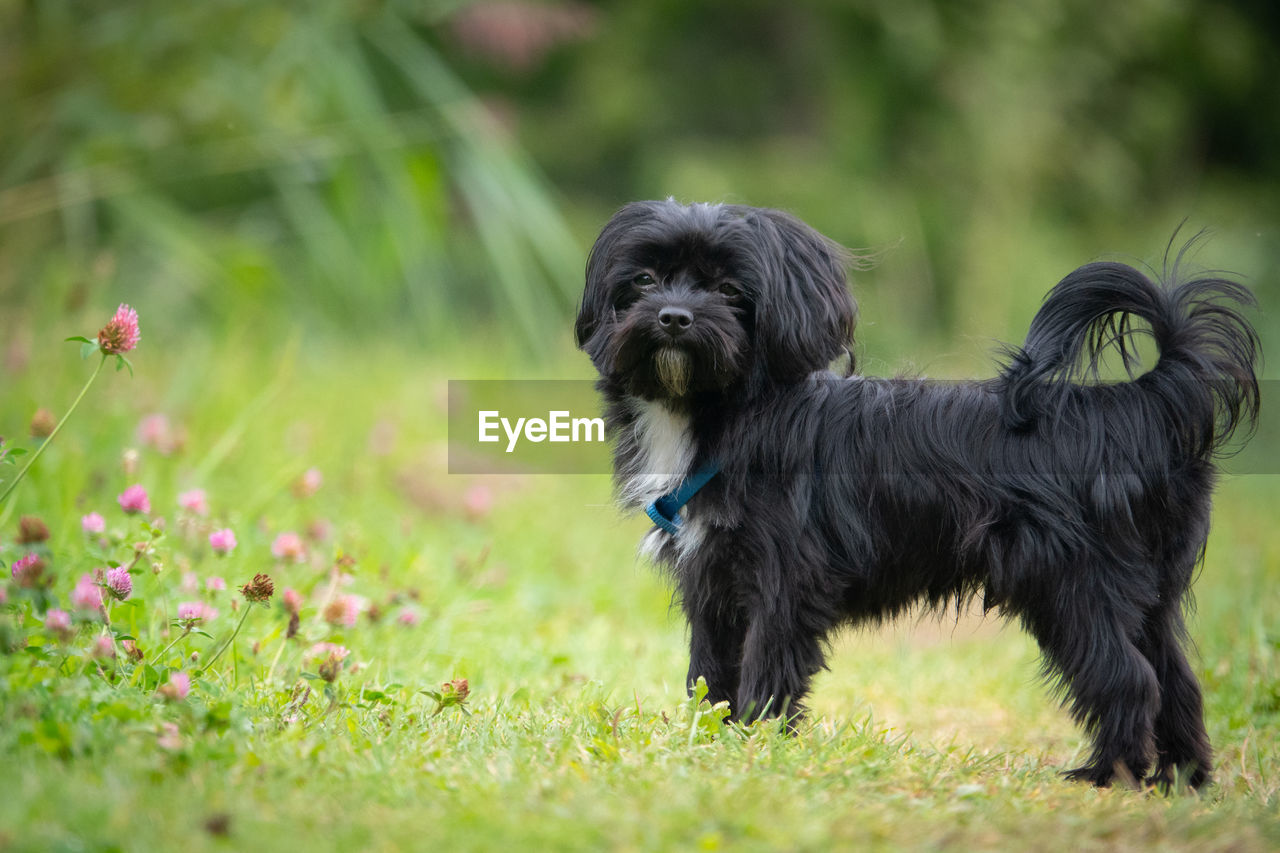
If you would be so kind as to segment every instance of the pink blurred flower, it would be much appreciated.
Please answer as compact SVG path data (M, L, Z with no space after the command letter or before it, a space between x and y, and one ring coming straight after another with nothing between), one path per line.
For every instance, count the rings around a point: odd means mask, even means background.
M202 516L207 515L209 511L209 507L206 494L203 489L195 489L178 494L178 502L180 507L194 514Z
M139 443L145 447L149 447L167 455L174 449L174 433L169 419L166 415L159 413L153 413L142 418L136 430L136 437Z
M113 641L110 637L100 634L95 638L94 643L90 651L91 656L96 659L103 660L108 660L114 658L116 654Z
M308 523L306 535L313 542L324 542L330 538L332 531L332 525L327 519L314 519Z
M349 650L342 646L326 642L322 642L313 646L304 657L318 661L318 673L323 680L330 683L336 680L342 669L342 663L349 654Z
M299 498L306 498L315 494L323 483L323 476L318 468L313 467L306 470L294 483L293 490L294 495Z
M131 514L138 513L149 514L151 510L149 498L144 487L138 484L129 487L117 498L122 509L127 513Z
M199 588L199 578L193 571L184 571L180 587L183 592L189 594L194 594L198 592Z
M225 591L226 589L226 582L221 576L211 576L206 581L206 590L210 592Z
M157 744L160 748L172 752L182 749L183 744L179 728L175 723L167 722L161 724L161 729L157 737Z
M286 588L282 594L282 601L286 611L292 614L296 614L300 611L302 604L302 596L298 591L292 588Z
M70 615L61 609L51 608L46 612L44 624L46 630L58 635L60 638L65 639L72 633L72 624Z
M105 530L105 520L98 512L92 512L83 516L81 520L82 531L87 535L102 534Z
M296 533L287 531L278 535L273 542L271 548L272 554L278 559L290 562L302 562L306 556L306 550L303 541Z
M492 509L494 503L492 490L488 486L477 484L468 489L464 496L463 505L464 511L468 518L475 522L488 516Z
M469 681L465 678L447 681L441 685L441 697L440 701L441 707L447 707L451 705L464 705L469 697Z
M8 604L8 594L7 587L3 586L0 586L0 605Z
M183 671L175 670L170 673L167 682L159 688L158 692L166 699L172 701L182 701L189 695L191 685L189 675Z
M43 572L45 565L43 560L36 553L28 553L11 564L11 574L14 581L19 587L32 588L40 586L44 582Z
M105 354L120 354L133 350L141 340L137 312L126 304L121 304L115 314L101 330L98 335L99 347Z
M183 628L192 628L217 618L218 613L216 609L201 601L181 602L177 610L177 620Z
M323 612L323 618L332 625L337 626L354 627L358 622L360 613L363 608L364 601L360 596L346 594L337 596L326 605Z
M414 610L410 608L403 608L397 616L396 620L398 624L408 627L412 627L417 626L420 622L420 615Z
M315 659L329 657L336 657L339 661L344 660L350 653L349 649L343 646L329 642L320 642L313 645L304 655L305 658Z
M214 552L219 555L225 555L231 552L237 545L236 537L233 531L229 528L223 528L212 532L209 536L209 543Z
M103 606L102 590L91 574L86 573L81 577L72 591L70 597L72 603L77 610L92 611L96 612L102 610Z
M579 1L552 4L519 2L515 0L490 0L460 6L446 20L454 44L488 64L498 66L507 72L526 73L540 66L554 49L561 45L586 39L596 32L601 12L591 5Z
M115 598L122 601L128 599L132 592L133 584L129 571L122 566L106 570L104 583L107 591Z

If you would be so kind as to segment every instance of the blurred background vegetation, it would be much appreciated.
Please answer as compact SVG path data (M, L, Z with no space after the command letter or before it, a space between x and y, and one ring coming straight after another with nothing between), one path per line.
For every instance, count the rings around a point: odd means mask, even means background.
M533 356L567 352L585 252L600 225L619 204L640 197L731 201L787 208L846 245L884 250L880 266L856 279L868 373L913 365L939 375L980 367L995 338L1019 338L1044 291L1073 265L1109 253L1158 265L1174 229L1213 232L1199 261L1243 274L1266 302L1275 291L1280 242L1280 7L1264 0L1234 2L1061 0L799 0L789 3L586 0L211 2L0 2L0 333L11 363L22 360L34 329L96 327L119 300L139 307L148 342L179 341L199 330L249 341L291 330L309 341L399 339L450 362L491 341L512 371Z

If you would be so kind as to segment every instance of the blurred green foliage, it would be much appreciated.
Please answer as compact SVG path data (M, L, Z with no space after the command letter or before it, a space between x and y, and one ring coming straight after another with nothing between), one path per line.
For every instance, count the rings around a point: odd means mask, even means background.
M636 196L735 201L788 208L846 245L885 249L882 266L857 281L868 349L1020 334L1044 291L1068 268L1107 251L1154 262L1181 221L1215 231L1203 261L1241 273L1266 297L1280 260L1280 8L1268 2L1049 0L799 0L793 3L557 0L249 2L84 4L60 0L0 5L0 306L45 314L128 298L181 323L296 323L361 335L408 330L437 350L459 343L478 322L534 351L547 350L548 327L565 343L586 247L611 210Z
M421 36L428 18L393 5L326 0L303 4L268 4L239 0L192 4L141 2L91 5L42 1L5 5L0 13L0 113L0 301L40 310L103 300L102 289L146 306L144 314L180 323L256 322L267 328L286 316L368 334L403 316L421 333L453 339L460 317L489 315L532 341L542 324L562 315L575 296L579 253L540 179Z
M1188 220L1179 242L1204 227L1215 233L1200 261L1240 272L1260 291L1274 292L1280 248L1280 7L1264 2L1206 3L1147 0L1118 5L1100 0L890 0L692 3L653 1L569 6L590 13L590 36L548 55L542 64L512 63L492 44L455 43L449 53L480 90L505 99L529 150L570 198L584 234L626 199L672 195L681 200L727 200L788 208L846 245L887 250L879 269L859 277L854 287L864 302L863 340L908 348L923 341L1021 334L1045 290L1070 268L1106 252L1124 252L1160 266L1162 252L1181 221Z

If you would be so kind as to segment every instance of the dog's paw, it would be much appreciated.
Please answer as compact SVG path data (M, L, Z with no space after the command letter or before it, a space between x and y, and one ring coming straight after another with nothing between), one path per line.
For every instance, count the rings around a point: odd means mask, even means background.
M1175 793L1193 791L1211 783L1211 779L1208 769L1198 764L1193 767L1189 766L1161 766L1146 780L1147 784L1162 794L1170 795Z
M1085 782L1099 788L1106 788L1114 784L1119 784L1134 790L1139 790L1143 784L1141 778L1135 775L1123 761L1117 761L1111 765L1087 765L1063 772L1064 777L1072 781Z

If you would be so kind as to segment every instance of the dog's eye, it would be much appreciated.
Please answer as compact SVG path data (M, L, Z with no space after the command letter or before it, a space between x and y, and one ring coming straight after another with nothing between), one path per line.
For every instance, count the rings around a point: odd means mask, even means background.
M642 273L632 278L632 283L639 288L647 288L653 286L656 282L653 276L648 273Z
M718 288L718 292L727 298L733 300L739 298L742 294L742 290L731 282L722 282Z

